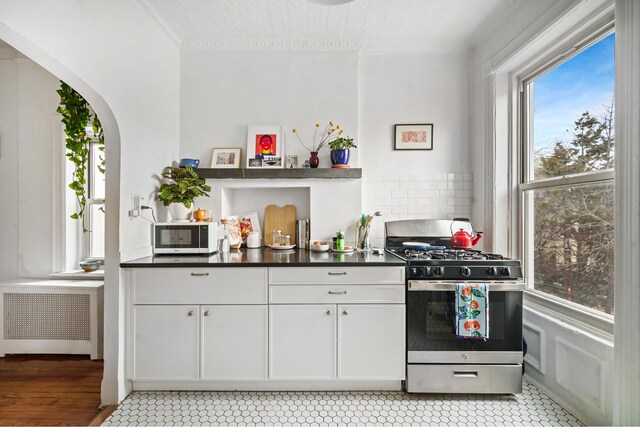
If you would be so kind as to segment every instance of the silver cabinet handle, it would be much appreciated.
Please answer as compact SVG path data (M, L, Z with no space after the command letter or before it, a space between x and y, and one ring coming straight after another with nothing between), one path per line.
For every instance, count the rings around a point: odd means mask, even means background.
M333 295L346 295L347 293L347 291L328 291L328 294Z
M210 313L208 310L204 312L204 316L209 316L210 314Z
M328 275L335 276L346 276L347 274L347 272L328 272Z
M332 313L332 311L331 310L327 310L326 313L326 315L331 315Z
M194 315L194 311L192 310L190 311L186 314L190 317L192 317Z
M344 315L348 315L349 314L347 310L344 310L342 314Z
M191 276L209 276L209 273L207 272L203 273L199 273L191 272Z

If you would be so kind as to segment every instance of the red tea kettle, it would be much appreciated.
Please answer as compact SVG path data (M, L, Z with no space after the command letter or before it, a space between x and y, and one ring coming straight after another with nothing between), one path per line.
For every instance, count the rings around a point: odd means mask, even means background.
M482 236L482 232L473 232L473 235L466 231L462 227L454 233L451 229L452 234L451 241L451 248L456 249L467 250L471 250L476 243L480 240ZM468 218L454 218L452 222L450 227L452 228L454 223L458 221L461 222L466 222L471 224Z

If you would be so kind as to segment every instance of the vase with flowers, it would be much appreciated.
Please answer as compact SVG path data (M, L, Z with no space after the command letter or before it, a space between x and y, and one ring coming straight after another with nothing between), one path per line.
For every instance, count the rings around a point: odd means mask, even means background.
M319 160L318 153L324 145L329 144L343 133L343 131L339 125L335 125L331 120L321 133L319 139L318 136L320 126L319 122L315 124L315 130L311 147L304 143L296 128L291 129L301 143L310 153L309 164L311 168L317 168L319 164Z

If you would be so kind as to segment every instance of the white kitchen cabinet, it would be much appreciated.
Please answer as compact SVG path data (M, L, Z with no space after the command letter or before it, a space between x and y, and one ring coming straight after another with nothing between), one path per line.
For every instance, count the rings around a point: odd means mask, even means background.
M266 305L212 305L201 307L201 378L211 380L232 380L265 379L267 375L267 361L268 313Z
M270 334L269 338L270 346L270 377L276 379L332 379L336 377L336 309L336 305L272 305L269 309L270 316L269 323Z
M133 379L144 380L216 379L220 380L265 379L267 375L267 307L258 305L171 306L167 305L136 305L134 309L134 354Z
M199 307L194 305L156 306L134 306L133 311L133 365L131 375L136 379L154 380L159 379L169 379L174 380L195 379L199 378Z
M342 379L403 379L405 375L405 306L401 304L355 304L351 305L338 305L338 377Z
M270 305L270 347L271 377L282 379L323 379L327 378L352 379L400 380L405 378L405 306L401 304L373 304L329 305L312 304L308 305Z

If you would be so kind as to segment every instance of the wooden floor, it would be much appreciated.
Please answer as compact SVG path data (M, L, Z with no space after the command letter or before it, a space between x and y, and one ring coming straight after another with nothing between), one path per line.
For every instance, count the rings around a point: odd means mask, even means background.
M0 425L31 425L61 426L66 425L88 425L99 412L100 401L100 390L103 373L103 362L99 360L93 361L86 356L32 355L8 355L4 358L0 358Z

